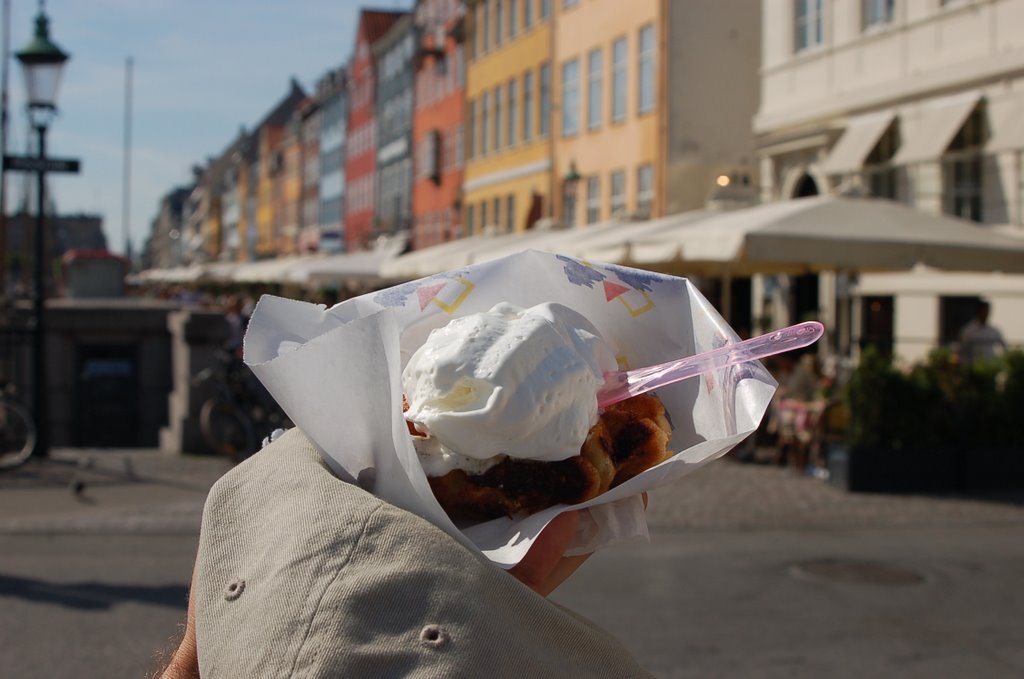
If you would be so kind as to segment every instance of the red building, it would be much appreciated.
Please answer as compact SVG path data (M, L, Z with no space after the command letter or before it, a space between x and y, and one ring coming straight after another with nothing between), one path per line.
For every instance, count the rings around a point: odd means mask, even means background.
M463 4L445 0L418 0L414 12L420 43L419 56L415 79L413 126L414 169L412 242L414 250L461 237L461 189L463 177L463 121L465 106L465 62L463 44Z
M345 217L345 248L350 251L364 249L373 231L375 214L376 134L375 130L376 72L372 46L405 12L362 10L356 36L355 51L351 58L348 73L348 101L349 105L345 172L346 176Z

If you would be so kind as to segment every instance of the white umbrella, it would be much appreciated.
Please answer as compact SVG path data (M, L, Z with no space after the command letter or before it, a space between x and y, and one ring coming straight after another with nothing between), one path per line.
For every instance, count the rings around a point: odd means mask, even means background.
M387 279L381 274L384 264L396 258L406 244L406 239L396 239L371 250L359 251L327 256L312 257L290 268L286 275L287 281L308 285L317 285L359 283L376 283Z
M286 256L278 258L240 264L232 273L231 279L236 282L251 283L281 283L286 282L288 273L291 268L309 259L308 257L298 256Z
M1024 241L997 233L993 229L957 218L928 214L888 200L816 197L780 202L711 215L631 242L628 260L631 264L657 269L737 275L754 273L834 271L905 271L919 264L942 270L1024 272Z

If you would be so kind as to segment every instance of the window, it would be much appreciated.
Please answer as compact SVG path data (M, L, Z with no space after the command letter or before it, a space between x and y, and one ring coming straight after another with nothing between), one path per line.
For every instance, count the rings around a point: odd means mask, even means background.
M591 224L596 223L600 217L600 177L596 175L587 178L586 224Z
M517 81L514 79L507 84L508 113L507 128L507 144L512 147L516 142L517 108Z
M862 0L862 8L863 28L867 29L873 26L890 23L893 19L894 0Z
M648 218L652 213L654 193L653 188L653 166L650 164L639 166L637 174L637 210Z
M504 9L502 0L495 0L496 4L495 5L494 17L495 21L495 46L500 47L503 41L504 25Z
M588 129L595 130L600 128L602 119L602 100L603 96L602 79L603 59L601 49L593 49L588 56L588 110L587 115Z
M824 31L823 22L823 0L795 0L795 50L799 52L822 44Z
M517 0L508 0L508 35L510 39L515 38L517 31Z
M483 8L482 13L482 20L480 26L480 33L481 31L483 41L482 50L485 55L490 49L491 19L490 8L493 0L486 0L482 4Z
M494 128L493 128L494 142L493 146L496 153L502 146L502 137L504 132L503 127L503 87L499 85L494 88Z
M550 0L540 0L540 18L543 22L549 18L551 9L551 4Z
M613 218L621 215L625 211L626 203L625 187L626 181L625 171L616 171L611 174L610 213Z
M483 56L485 52L483 41L485 40L486 30L485 3L482 3L476 7L476 13L474 25L474 57L478 55Z
M580 110L579 89L579 63L576 58L563 64L562 81L562 136L569 136L579 133L579 114Z
M501 197L495 197L493 201L493 222L499 232L503 230L501 223L502 214L501 213Z
M550 64L543 64L540 68L540 111L539 134L542 138L549 133L551 102L550 97Z
M488 205L486 201L482 201L480 205L481 225L481 229L486 229L488 226Z
M638 51L638 108L640 113L647 113L653 110L655 97L654 60L654 28L652 24L640 29Z
M621 122L625 119L627 104L627 44L625 38L620 38L613 43L612 53L611 116L613 122Z
M511 193L507 198L506 204L507 214L506 221L507 219L507 229L510 233L515 231L515 197Z
M523 24L524 30L528 29L533 23L533 5L537 0L523 0Z
M467 104L466 131L468 141L467 158L472 160L476 151L475 122L476 102L471 100Z
M480 154L486 156L488 152L489 138L489 119L490 115L489 104L489 96L487 92L483 92L480 98L480 116L479 114L481 133Z
M528 142L532 136L533 116L534 111L533 106L533 76L532 72L526 72L523 77L523 143Z
M962 218L980 222L982 218L982 150L985 139L985 130L983 110L979 107L968 118L950 145L943 159L943 165L945 188L945 212Z
M564 182L562 192L562 222L568 229L576 225L576 186L572 185L568 182Z

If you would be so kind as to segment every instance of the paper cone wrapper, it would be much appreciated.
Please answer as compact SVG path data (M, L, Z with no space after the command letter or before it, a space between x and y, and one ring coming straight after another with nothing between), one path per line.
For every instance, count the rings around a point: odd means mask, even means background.
M616 350L621 368L637 368L710 350L738 341L735 333L689 281L683 278L534 251L525 251L511 256L418 280L347 300L331 308L266 295L259 301L245 337L244 359L291 419L317 446L330 466L341 478L357 483L384 500L424 517L505 569L518 563L547 522L563 511L580 508L583 520L571 553L584 553L647 533L640 493L679 479L726 452L757 428L777 385L759 362L729 367L657 391L673 427L671 458L588 502L572 506L560 505L521 519L502 518L470 526L456 527L434 499L402 415L401 373L407 361L431 331L460 316L487 311L501 301L524 307L557 301L585 315Z

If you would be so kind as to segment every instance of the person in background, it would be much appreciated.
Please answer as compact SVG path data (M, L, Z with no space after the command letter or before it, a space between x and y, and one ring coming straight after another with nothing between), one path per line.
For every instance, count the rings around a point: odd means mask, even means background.
M1006 344L1002 334L998 329L988 323L990 312L990 304L986 301L980 301L976 312L975 317L964 326L959 335L959 352L961 363L965 366L969 366L979 361L987 361L998 357L1006 348Z

